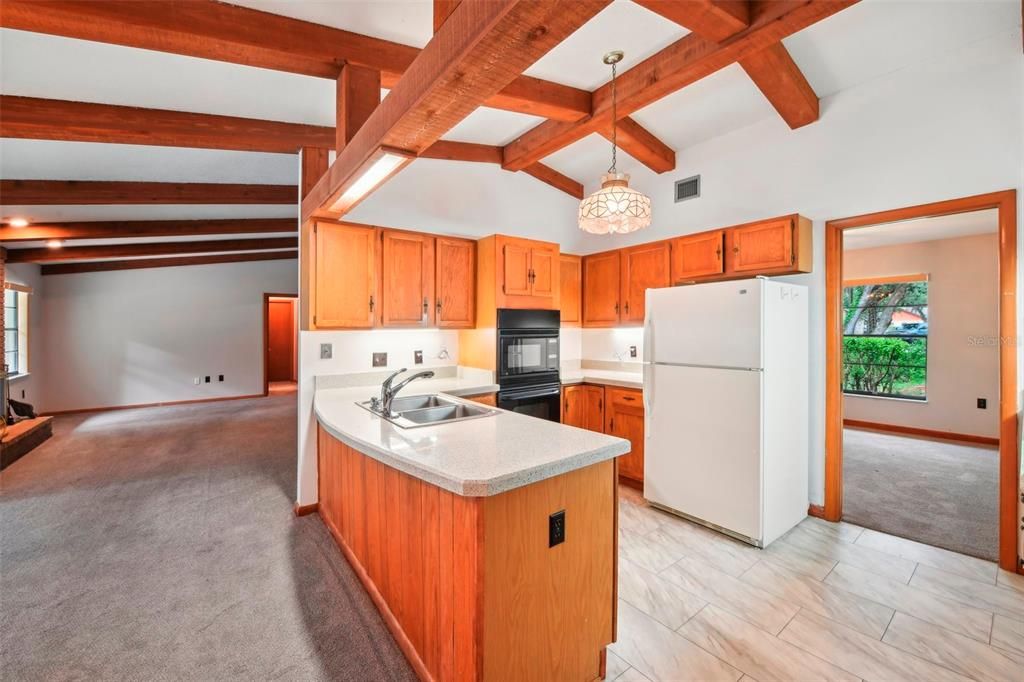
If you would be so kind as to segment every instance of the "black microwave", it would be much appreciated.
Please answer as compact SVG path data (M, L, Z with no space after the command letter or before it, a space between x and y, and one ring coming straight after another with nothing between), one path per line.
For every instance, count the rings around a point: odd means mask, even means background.
M503 389L512 387L554 383L559 382L559 310L523 310L499 309L497 320L497 355L498 383Z

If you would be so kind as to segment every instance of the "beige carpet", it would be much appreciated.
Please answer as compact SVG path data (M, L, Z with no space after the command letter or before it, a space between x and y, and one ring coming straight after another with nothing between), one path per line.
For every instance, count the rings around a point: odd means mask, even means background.
M295 491L295 393L249 400L60 417L55 421L55 437L0 473L0 680L112 679L137 680L409 680L416 679L366 594L317 516L295 518L291 510Z
M945 441L921 439L859 429L845 429L843 455L843 520L872 529L989 560L996 560L998 555L998 450L993 447L976 446Z

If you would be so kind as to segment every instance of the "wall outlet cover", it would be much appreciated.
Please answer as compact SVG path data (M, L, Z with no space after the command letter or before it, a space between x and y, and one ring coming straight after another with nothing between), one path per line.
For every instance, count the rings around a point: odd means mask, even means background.
M980 409L987 409L987 399L985 398L978 398L977 401L977 408Z
M206 383L210 383L211 381L211 376L208 375L204 377L204 382Z
M637 356L637 346L633 345L632 344L629 348L629 354L631 358L636 358Z
M414 363L418 365L423 363L423 350L415 350L414 353Z
M388 363L387 358L387 352L374 352L372 355L372 366L376 368L377 367L386 367Z
M332 359L333 355L333 344L329 343L320 343L320 359Z
M223 374L219 374L221 375L218 375L218 380L219 382L223 382L225 378Z
M201 378L199 377L194 377L194 384L196 385L200 385L201 383Z

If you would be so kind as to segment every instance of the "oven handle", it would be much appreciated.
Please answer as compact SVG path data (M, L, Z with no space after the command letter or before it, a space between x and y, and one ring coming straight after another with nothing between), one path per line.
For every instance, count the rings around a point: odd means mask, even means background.
M515 400L527 398L550 396L559 396L561 387L557 386L546 387L539 389L529 389L517 391L501 391L499 397L502 400Z

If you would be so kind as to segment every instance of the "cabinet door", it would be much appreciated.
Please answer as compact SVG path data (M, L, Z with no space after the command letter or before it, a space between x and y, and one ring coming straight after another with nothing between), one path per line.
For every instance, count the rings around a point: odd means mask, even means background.
M554 297L558 272L556 265L558 253L548 248L531 248L530 253L530 278L531 286L530 291L532 296L548 298Z
M475 327L476 257L476 243L470 240L438 237L435 244L436 258L436 294L435 317L437 327L446 328L471 328Z
M582 282L581 257L563 254L560 257L560 320L563 325L576 326L580 325L581 311L581 292Z
M671 281L676 284L704 277L719 275L724 272L724 260L723 256L724 230L716 230L709 232L674 239L671 243Z
M340 328L370 328L374 326L377 291L376 257L377 234L374 228L322 222L314 224L315 288L313 295L314 326L319 329Z
M604 413L605 388L602 386L584 385L585 401L585 409L586 413L585 428L594 431L604 433L605 418Z
M527 296L531 294L530 257L531 248L515 243L506 243L503 248L504 273L503 290L506 295L518 295Z
M587 428L586 417L587 417L585 400L586 398L585 387L582 385L563 386L562 393L561 423L580 428Z
M494 407L498 406L497 405L496 393L489 393L485 394L481 394L473 396L467 396L466 399L478 403Z
M650 288L662 288L670 286L670 247L668 242L659 242L624 249L621 256L622 264L621 281L622 285L621 298L622 308L619 321L626 323L642 323L644 319L646 290Z
M582 302L584 327L609 327L619 324L620 262L620 251L614 251L583 257L583 289Z
M434 303L434 237L422 234L385 229L382 233L382 287L381 320L383 326L432 326Z
M794 265L793 232L793 219L787 219L764 222L732 228L727 231L729 246L728 251L727 270L736 273L761 271L779 268L788 268Z
M607 405L606 410L606 433L628 439L632 447L631 452L619 457L619 470L620 476L640 482L644 479L644 412L641 391L607 387L606 392Z

